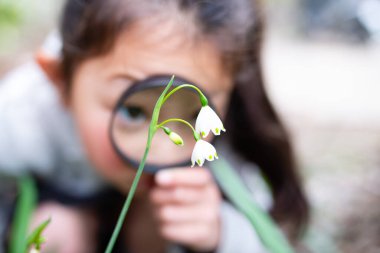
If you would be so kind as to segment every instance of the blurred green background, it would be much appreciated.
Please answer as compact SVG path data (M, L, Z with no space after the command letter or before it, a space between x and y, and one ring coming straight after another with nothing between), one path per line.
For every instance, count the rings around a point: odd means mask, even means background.
M48 32L55 28L59 18L59 14L63 1L59 0L49 1L51 0L40 0L36 1L32 0L0 0L0 74L21 63L30 57L33 52L42 42Z

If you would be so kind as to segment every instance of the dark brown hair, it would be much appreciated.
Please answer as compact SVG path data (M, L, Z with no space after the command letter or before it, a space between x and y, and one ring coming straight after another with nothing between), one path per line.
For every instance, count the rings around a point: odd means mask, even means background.
M230 142L236 151L247 160L258 165L271 187L274 203L271 213L278 222L292 228L293 236L302 230L308 219L308 205L302 189L299 177L297 173L289 137L285 129L268 98L263 82L261 58L260 54L261 50L263 26L262 14L256 1L250 0L159 0L152 1L133 0L68 0L62 17L61 28L61 33L63 41L62 62L62 73L69 84L76 67L85 59L108 52L119 34L137 19L142 17L154 8L151 8L153 2L162 7L153 11L164 11L167 4L176 4L178 11L185 13L192 13L200 34L209 39L213 40L226 61L230 62L233 67L234 85L228 110L226 125Z

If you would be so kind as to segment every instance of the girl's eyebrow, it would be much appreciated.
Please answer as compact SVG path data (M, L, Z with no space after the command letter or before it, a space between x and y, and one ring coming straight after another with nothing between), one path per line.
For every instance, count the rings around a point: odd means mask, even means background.
M134 71L126 68L124 69L119 69L115 71L111 74L111 78L114 79L120 78L121 79L126 79L134 83L138 81L143 80L146 76L143 72L139 71Z
M126 79L132 82L136 82L136 81L140 80L140 79L128 73L115 73L112 75L112 79Z

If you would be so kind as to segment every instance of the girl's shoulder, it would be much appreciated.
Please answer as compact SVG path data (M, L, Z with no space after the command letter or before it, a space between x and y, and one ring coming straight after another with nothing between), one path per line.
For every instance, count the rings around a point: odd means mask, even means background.
M35 61L30 61L8 73L0 81L0 173L16 176L27 171L37 174L59 188L59 190L74 192L81 195L86 195L98 190L102 182L91 167L86 158L71 116L61 102L56 90L46 77Z
M0 81L0 152L1 156L0 163L1 167L12 169L12 173L19 173L21 169L34 166L44 172L52 162L50 143L46 137L49 129L47 125L58 118L54 112L57 111L57 98L52 87L50 87L38 66L32 61L28 62L6 74ZM45 156L38 155L45 151Z

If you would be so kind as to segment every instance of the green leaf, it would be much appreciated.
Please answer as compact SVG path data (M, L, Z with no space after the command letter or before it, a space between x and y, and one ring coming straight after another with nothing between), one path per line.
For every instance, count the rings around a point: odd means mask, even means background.
M215 160L211 165L211 169L217 180L224 192L231 201L249 220L260 238L262 242L271 253L294 253L294 251L287 240L270 216L255 203L250 195L249 191L245 188L243 183L240 178L231 166L223 159Z
M28 248L33 245L36 245L36 248L39 249L41 244L46 241L44 237L42 237L42 233L51 221L51 217L43 222L36 228L35 228L29 236L27 240L27 248Z
M28 227L32 213L36 205L37 194L36 191L36 187L33 180L30 176L26 175L19 179L19 195L15 210L15 213L12 226L9 249L9 253L23 253L27 248L27 242L26 240Z

